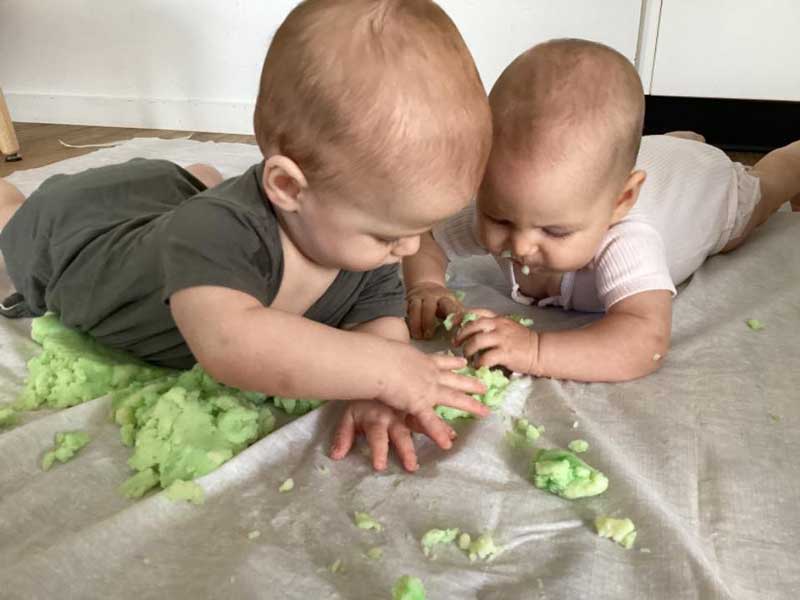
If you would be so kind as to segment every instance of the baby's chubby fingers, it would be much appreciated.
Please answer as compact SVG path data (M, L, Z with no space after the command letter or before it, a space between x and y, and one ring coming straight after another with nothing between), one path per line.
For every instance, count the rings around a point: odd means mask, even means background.
M453 431L435 412L432 408L428 408L416 413L413 417L421 432L429 437L441 448L446 450L452 448Z
M354 442L356 435L356 427L354 418L352 413L349 409L345 409L335 432L330 452L330 457L335 460L340 460L348 454Z
M467 339L479 333L487 333L495 330L497 326L496 319L484 317L471 322L459 329L453 339L453 344L456 346L460 345Z
M411 337L415 339L421 339L423 335L422 317L423 301L421 297L415 297L409 299L407 302L407 318L409 330Z
M478 353L488 349L500 346L502 340L496 331L491 331L487 332L479 332L467 339L463 345L463 354L471 358Z
M388 423L382 420L378 420L369 423L364 429L364 431L371 453L373 468L378 471L382 471L386 468L388 460L389 442Z
M391 441L404 468L409 472L413 472L417 470L419 466L415 449L410 429L403 422L394 422L389 427L388 433Z
M428 339L432 338L438 325L436 316L437 310L437 300L430 298L422 303L421 316L421 323L422 335L424 339Z

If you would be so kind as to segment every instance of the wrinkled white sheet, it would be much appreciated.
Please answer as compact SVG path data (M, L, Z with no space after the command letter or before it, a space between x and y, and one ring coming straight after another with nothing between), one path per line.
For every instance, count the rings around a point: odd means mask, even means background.
M793 598L800 596L800 435L800 216L780 213L736 253L710 259L675 299L673 348L660 372L644 380L616 385L588 385L526 378L516 381L502 412L482 421L461 423L456 447L447 454L421 441L421 471L408 476L395 463L384 473L374 474L361 451L336 464L324 457L338 408L333 404L284 426L200 481L207 498L203 506L169 502L160 492L133 503L118 495L117 486L128 477L128 450L119 443L118 428L108 420L109 399L101 398L67 410L29 414L17 428L0 432L0 598L390 598L391 583L403 573L421 577L432 600L454 599ZM509 417L522 415L547 428L539 446L563 446L579 436L592 445L585 459L608 475L611 488L600 497L569 502L536 489L527 481L528 455L504 443ZM257 148L241 145L138 139L117 147L9 177L29 194L49 173L70 172L138 156L169 158L183 164L206 160L231 176L259 159ZM543 329L586 322L589 317L548 309L525 309L504 298L502 277L490 260L476 259L455 264L451 285L467 292L467 303L502 311L529 312ZM0 320L0 404L11 401L22 387L25 361L36 352L27 321ZM459 527L471 533L489 531L505 550L495 561L470 563L455 547L440 550L435 561L423 557L418 538L431 527ZM93 441L71 462L43 473L37 465L56 431L88 430ZM598 513L631 517L640 529L635 548L629 552L595 535L591 522ZM351 524L354 510L367 510L385 525L382 533L361 531ZM370 561L361 554L375 545L385 549L382 561ZM746 318L759 318L767 328L757 333L744 326ZM294 477L295 491L280 495L276 489L288 477ZM326 568L339 558L344 568L334 575ZM7 276L0 272L0 293L9 291Z

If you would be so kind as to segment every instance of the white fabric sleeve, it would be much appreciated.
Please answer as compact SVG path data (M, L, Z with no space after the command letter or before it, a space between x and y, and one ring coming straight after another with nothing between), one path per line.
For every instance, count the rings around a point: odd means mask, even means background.
M458 257L465 257L488 254L486 250L478 243L475 230L475 216L476 209L473 201L468 206L451 218L433 227L432 234L434 239L442 249L449 260Z
M646 223L635 221L624 221L612 227L606 235L593 261L596 279L597 293L606 310L618 302L637 293L656 290L669 290L675 297L676 291L669 269L665 248L661 237L655 228Z

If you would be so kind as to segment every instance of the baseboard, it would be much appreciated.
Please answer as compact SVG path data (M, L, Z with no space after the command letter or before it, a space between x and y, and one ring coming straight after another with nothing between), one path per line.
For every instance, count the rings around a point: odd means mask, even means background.
M683 97L657 96L647 95L646 99L645 134L657 134L677 130L692 130L704 135L709 143L727 150L740 151L765 152L800 139L800 102Z
M252 118L254 102L231 102L190 99L152 99L93 96L61 95L5 92L5 96L13 121L23 122L110 126L244 134L253 134Z

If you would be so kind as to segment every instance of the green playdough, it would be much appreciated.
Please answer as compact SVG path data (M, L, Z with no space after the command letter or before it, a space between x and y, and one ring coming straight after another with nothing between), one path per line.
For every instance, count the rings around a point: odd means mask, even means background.
M571 441L568 445L568 449L575 453L581 453L586 452L589 448L589 444L585 440L579 439Z
M354 515L354 524L360 529L382 531L383 527L379 522L366 512L356 512Z
M290 415L294 415L298 416L303 415L314 410L323 404L323 401L304 399L296 399L274 396L272 399L273 404L278 408Z
M205 500L203 488L194 481L186 481L179 479L173 482L165 491L167 497L173 501L186 501L195 504L203 504Z
M420 579L409 575L404 575L397 580L393 586L392 591L393 600L426 600L426 595L424 585Z
M382 548L378 547L374 547L369 549L368 549L365 555L368 559L377 561L382 559L384 552Z
M194 368L177 376L171 375L145 385L134 385L124 390L114 393L112 403L114 420L121 426L121 440L135 449L127 464L137 471L155 470L158 474L158 482L164 489L178 479L189 480L206 475L274 428L275 420L269 408L257 403L265 400L263 395L242 392L225 386L213 380L198 365ZM123 488L127 496L136 497L145 492L138 483ZM151 482L152 478L147 476L137 482Z
M471 536L466 532L461 534L458 538L457 544L460 549L464 551L468 550L471 543Z
M41 465L43 470L49 470L57 459L60 463L64 463L71 459L79 450L89 443L90 439L86 432L77 431L71 432L58 432L55 436L55 447L44 455Z
M745 322L749 328L754 331L758 331L763 330L765 326L760 320L756 319L750 319Z
M521 448L530 447L540 436L543 429L529 423L528 419L520 418L514 421L513 429L506 433L506 439L511 446L517 448Z
M459 327L464 327L468 323L479 319L480 317L476 313L470 312L466 312L462 317ZM454 320L456 316L456 313L451 313L446 316L442 324L446 331L451 331L455 325Z
M32 338L42 346L43 351L28 362L29 373L25 389L15 404L17 410L33 410L43 406L54 408L66 408L105 395L111 391L146 382L163 376L170 371L147 365L127 354L109 349L94 341L90 337L64 327L55 315L51 314L32 320Z
M294 488L294 481L292 478L288 478L279 486L278 491L281 493L291 492Z
M516 314L510 314L505 317L516 322L525 327L531 327L534 323L534 319L526 317L522 315Z
M472 397L476 399L493 410L502 404L505 392L509 384L509 379L504 375L500 369L491 369L487 367L480 367L478 370L468 366L456 371L456 373L478 378L486 386L487 390L484 394L472 394ZM436 406L435 411L444 419L450 421L460 418L468 418L472 416L465 411L445 406Z
M421 540L423 551L426 557L431 557L433 554L433 550L436 545L445 544L449 544L454 542L459 533L459 529L455 528L456 529L431 529L424 534Z
M0 410L0 428L10 426L15 424L17 416L16 412L13 408L9 407L2 407Z
M628 518L622 519L610 518L612 517L598 516L595 521L595 525L599 536L611 539L626 549L630 549L634 544L637 534L634 523Z
M556 448L539 450L534 457L530 469L530 477L537 488L547 490L566 499L573 499L601 494L608 488L608 481L605 475L587 464L570 451Z
M455 297L459 302L463 302L465 298L466 294L462 291L460 290L456 290L452 292Z
M501 549L496 546L491 536L487 534L483 534L469 544L467 551L468 552L470 561L474 561L478 559L490 561L494 559Z

